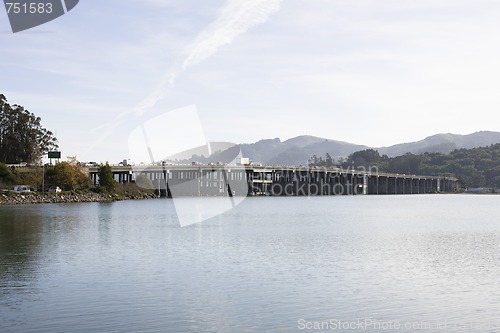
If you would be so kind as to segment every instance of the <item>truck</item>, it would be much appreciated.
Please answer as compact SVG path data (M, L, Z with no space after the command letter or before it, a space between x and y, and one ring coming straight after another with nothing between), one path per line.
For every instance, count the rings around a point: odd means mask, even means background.
M250 159L249 158L245 158L241 157L242 158L237 158L237 161L236 161L238 165L250 165L251 163Z

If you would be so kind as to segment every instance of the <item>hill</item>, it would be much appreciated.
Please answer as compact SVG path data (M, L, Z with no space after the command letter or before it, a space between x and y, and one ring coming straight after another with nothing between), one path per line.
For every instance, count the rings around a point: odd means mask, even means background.
M407 153L419 154L427 152L432 153L449 153L454 150L464 148L468 149L488 146L492 144L500 143L500 132L483 131L472 133L473 134L463 135L453 134L449 133L445 134L437 134L415 142L398 144L388 147L374 148L382 155L387 155L391 157L403 155Z
M255 162L271 165L307 165L309 158L314 155L323 155L328 152L333 158L338 158L347 156L356 151L366 149L367 146L352 144L350 143L311 136L299 136L282 142L279 138L268 140L261 140L252 144L242 144L240 145L243 156L248 157Z
M438 134L431 136L419 141L399 144L387 147L369 147L365 145L360 145L318 137L310 136L298 136L282 142L279 138L263 140L253 143L240 145L243 157L248 157L255 162L271 165L306 165L309 158L314 155L321 156L325 156L328 152L334 159L345 158L357 151L364 150L370 148L377 150L382 155L386 155L392 157L403 155L407 153L418 154L427 152L432 153L449 153L454 150L464 148L468 149L488 146L493 144L500 143L500 132L482 131L466 135L450 134Z

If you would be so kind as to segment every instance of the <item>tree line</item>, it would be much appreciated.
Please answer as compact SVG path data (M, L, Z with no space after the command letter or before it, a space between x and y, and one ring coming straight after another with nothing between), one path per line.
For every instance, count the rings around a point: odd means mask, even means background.
M58 148L57 140L52 132L41 126L41 118L34 115L22 106L16 104L12 105L7 102L6 96L0 93L0 162L11 164L23 162L32 163L38 163L43 155L50 151Z
M0 163L0 187L10 187L16 184L21 184L30 185L31 188L42 191L52 186L57 186L66 191L76 191L93 189L90 179L85 169L78 163L60 162L53 165L47 165L43 168L39 167L20 168L10 167L3 163ZM111 166L107 163L99 166L98 170L99 184L99 188L94 188L100 191L111 192L115 189L116 183L114 179Z
M41 119L20 105L14 104L9 104L5 95L0 94L0 185L8 186L15 184L28 184L35 188L41 189L43 183L47 187L52 185L68 191L87 189L91 187L90 180L83 167L78 162L75 157L68 157L70 162L62 162L42 168L20 168L8 167L7 164L17 164L21 162L25 162L30 164L41 165L43 155L58 148L57 140L53 133L42 126ZM114 190L115 183L110 165L106 164L99 166L100 188L110 191Z
M371 149L356 152L350 155L346 158L342 158L336 161L328 154L324 157L312 156L309 161L310 166L324 167L361 168L372 169L375 167L382 172L417 175L438 176L444 176L457 177L462 187L485 187L500 188L500 143L486 147L482 147L469 149L457 149L448 154L438 153L430 153L416 154L408 153L404 155L395 157L389 157L386 155L380 155L378 151Z

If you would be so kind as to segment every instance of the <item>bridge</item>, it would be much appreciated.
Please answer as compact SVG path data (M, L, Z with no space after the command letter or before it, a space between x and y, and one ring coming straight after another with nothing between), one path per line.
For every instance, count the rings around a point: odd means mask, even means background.
M162 195L170 197L175 196L313 196L336 195L371 195L449 193L458 192L458 180L452 177L436 176L425 176L385 173L380 173L376 170L353 170L349 169L283 166L237 165L216 164L204 165L199 164L185 165L164 164L145 166L112 166L112 170L115 180L120 183L135 182L144 187L158 190ZM98 166L89 167L89 174L93 184L98 184Z

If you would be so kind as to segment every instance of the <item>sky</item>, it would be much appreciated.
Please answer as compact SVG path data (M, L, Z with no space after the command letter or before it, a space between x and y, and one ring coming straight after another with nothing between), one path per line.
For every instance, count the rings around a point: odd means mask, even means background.
M467 134L482 130L500 131L500 1L472 0L301 0L214 0L208 1L180 0L82 0L73 10L53 21L26 31L12 34L5 10L0 10L0 90L11 104L19 104L41 117L43 126L57 134L62 156L77 156L78 160L116 163L133 155L130 139L156 125L153 131L167 136L149 134L149 141L175 145L172 136L184 141L193 138L193 145L203 140L248 143L267 138L287 139L299 135L311 135L377 147L418 140L437 133ZM192 128L183 118L183 109L187 119L194 119Z

